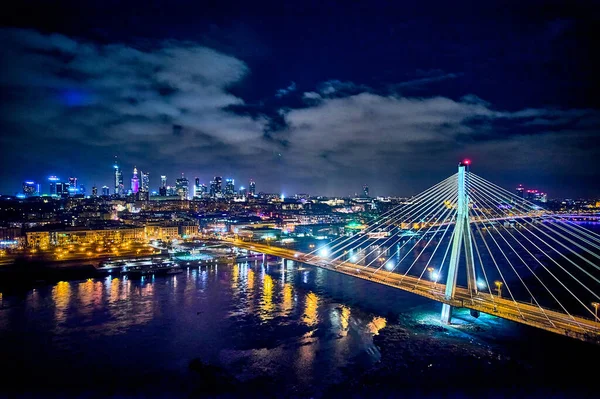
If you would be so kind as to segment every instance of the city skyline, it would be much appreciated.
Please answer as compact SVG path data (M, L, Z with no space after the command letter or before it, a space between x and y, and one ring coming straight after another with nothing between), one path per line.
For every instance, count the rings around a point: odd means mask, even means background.
M54 18L32 19L14 15L0 32L4 50L0 87L6 99L0 117L2 146L0 192L17 192L22 181L51 175L66 176L77 173L90 186L107 184L105 169L115 155L129 168L136 165L154 178L160 174L198 176L207 181L213 173L260 181L265 192L318 192L328 195L344 195L366 182L380 195L415 194L449 173L464 156L473 159L477 173L508 188L517 183L536 185L557 196L593 197L600 195L600 188L594 183L600 176L597 122L600 118L595 72L599 66L591 38L596 8L590 4L555 4L540 14L538 4L506 4L500 10L496 4L435 4L436 15L429 15L430 7L373 3L367 8L356 4L330 12L320 3L304 3L302 17L289 5L237 7L215 6L207 10L196 4L184 12L163 3L169 11L130 20L142 4L101 5L88 2L76 5L37 5ZM311 26L306 36L296 34Z

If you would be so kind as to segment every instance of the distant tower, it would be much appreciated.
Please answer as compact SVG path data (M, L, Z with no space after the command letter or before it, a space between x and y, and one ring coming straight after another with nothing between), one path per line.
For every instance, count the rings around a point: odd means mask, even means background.
M57 188L57 184L60 180L58 177L54 176L50 176L48 179L50 183L50 189L49 194L52 196L56 196L58 195Z
M189 182L187 178L185 178L183 173L182 172L182 177L177 179L176 180L176 191L181 200L185 200L189 199Z
M27 197L31 197L33 196L40 195L39 194L37 190L37 184L33 181L25 181L22 186L23 190L23 194Z
M118 162L115 158L115 162L113 167L114 169L114 193L119 196L124 194L124 187L122 171L118 164Z
M248 194L251 196L255 196L256 194L256 184L254 180L250 179L249 186Z
M161 175L160 178L159 195L162 196L166 196L167 194L167 179L166 175Z
M200 180L197 176L195 179L194 192L194 198L198 198L202 197L202 194Z
M72 191L77 191L78 187L77 178L75 177L70 177L69 180L69 188L72 189L74 190Z
M521 184L520 183L516 189L516 193L520 198L524 198L525 190L524 186Z
M149 182L150 179L149 174L148 172L144 172L140 171L141 179L141 184L140 191L145 192L147 192L146 193L150 191L149 188L150 183Z
M102 195L105 196L109 196L110 192L109 191L109 187L107 186L103 186L102 189Z
M138 192L139 190L140 185L139 184L138 172L136 167L134 167L133 174L133 176L131 180L131 190L134 194Z
M367 184L366 183L363 187L363 190L364 196L368 198L369 196L369 188Z
M233 197L235 194L235 184L234 179L226 179L225 192L225 196L229 198Z
M93 197L97 197L98 193L98 190L96 186L94 185L92 188L92 195Z

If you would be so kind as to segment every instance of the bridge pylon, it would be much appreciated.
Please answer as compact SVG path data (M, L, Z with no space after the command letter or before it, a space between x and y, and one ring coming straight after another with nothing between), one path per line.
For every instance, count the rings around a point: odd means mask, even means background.
M467 171L470 161L463 161L458 165L457 184L457 194L458 192L456 220L454 230L452 237L452 245L449 265L445 291L445 296L447 300L452 300L455 294L456 284L461 257L461 251L464 247L464 255L467 277L468 290L475 295L477 290L470 224L469 223L469 197L466 188ZM450 323L452 315L452 306L444 303L442 307L441 318L442 322L446 324Z

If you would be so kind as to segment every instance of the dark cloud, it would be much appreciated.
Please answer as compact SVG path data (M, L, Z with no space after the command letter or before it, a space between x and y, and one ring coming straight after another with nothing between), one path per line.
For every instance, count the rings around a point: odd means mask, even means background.
M111 162L116 154L126 168L135 165L157 177L162 174L174 176L182 172L206 180L216 173L242 180L257 178L261 190L343 194L358 192L364 183L370 184L374 194L412 194L452 173L457 160L466 155L475 159L474 168L506 185L514 184L511 173L530 180L532 184L553 184L552 176L572 175L574 183L566 188L575 190L585 180L600 175L596 159L600 154L597 144L599 116L597 110L544 107L504 110L470 92L459 96L407 95L405 89L457 80L463 73L449 73L439 69L416 70L413 77L378 88L346 80L329 79L315 85L314 90L298 93L296 79L275 93L274 104L268 100L249 103L236 90L255 74L242 59L193 42L169 40L138 46L119 43L100 44L77 38L20 29L3 29L0 33L3 50L0 66L2 145L3 191L16 192L20 180L53 174L66 175L78 174L87 184L110 185ZM558 24L547 29L557 35L571 25ZM539 171L538 182L528 173L529 169ZM547 188L561 190L565 183Z

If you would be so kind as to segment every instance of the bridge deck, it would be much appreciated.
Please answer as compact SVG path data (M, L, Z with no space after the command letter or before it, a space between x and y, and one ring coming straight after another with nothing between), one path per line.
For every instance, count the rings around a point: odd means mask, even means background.
M375 273L375 269L341 261L331 261L300 253L289 249L238 240L229 240L231 244L237 247L304 263L360 278L365 280L372 281L413 293L456 307L464 307L513 321L589 342L600 343L600 323L595 321L547 309L541 309L534 305L492 296L488 293L482 293L472 296L466 288L457 286L454 299L449 300L444 296L445 285L417 278L409 275L405 276L381 270Z

